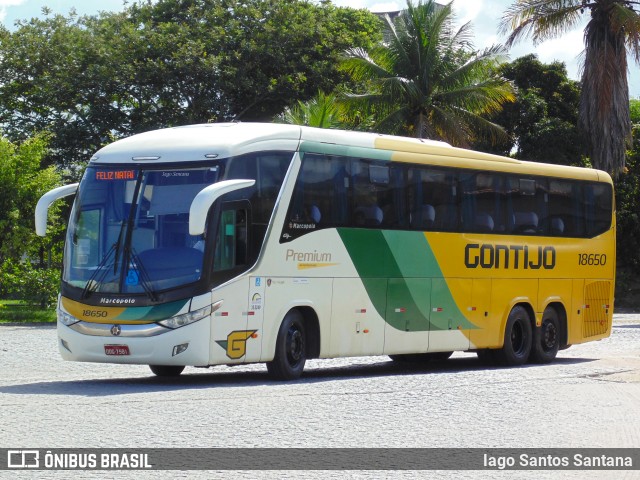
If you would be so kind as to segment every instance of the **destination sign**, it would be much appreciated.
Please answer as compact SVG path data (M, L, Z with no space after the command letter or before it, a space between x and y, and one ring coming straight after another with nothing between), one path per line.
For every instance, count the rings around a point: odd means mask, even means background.
M106 171L96 171L96 180L103 181L128 180L136 180L136 170L124 170L122 171L108 170Z

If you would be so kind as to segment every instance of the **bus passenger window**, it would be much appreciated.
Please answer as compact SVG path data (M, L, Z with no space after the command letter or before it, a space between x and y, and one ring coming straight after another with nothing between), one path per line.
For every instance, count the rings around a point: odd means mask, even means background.
M519 235L536 235L544 232L547 228L541 221L541 213L544 213L544 201L546 190L540 185L538 180L513 176L506 177L506 192L508 200L507 203L510 215L508 218L508 230L513 233Z
M457 181L455 173L441 169L421 168L411 168L408 173L407 203L409 210L410 228L419 230L454 231L458 228Z
M483 233L497 232L504 233L507 227L506 204L503 191L503 177L496 174L477 173L461 174L461 182L463 186L462 217L465 231Z
M612 211L613 207L612 203L613 195L610 185L606 184L587 184L584 189L585 197L586 220L587 226L587 233L590 237L602 234L609 229L611 225Z
M322 228L341 226L347 224L348 208L348 194L350 187L350 180L347 173L346 166L348 162L344 157L340 157L311 154L305 154L294 190L281 237L281 241L289 241Z
M582 186L569 180L552 179L549 181L548 202L548 220L551 235L560 235L572 237L580 237L584 236L584 207L581 194Z
M299 205L291 212L290 219L293 222L297 222L308 223L313 224L317 226L322 220L322 214L318 206L314 204L302 204L304 205Z
M395 228L401 226L403 213L401 202L402 198L397 192L397 184L401 184L402 174L395 166L392 170L389 165L377 164L368 159L353 159L351 161L351 173L354 199L351 222L354 227L372 227Z

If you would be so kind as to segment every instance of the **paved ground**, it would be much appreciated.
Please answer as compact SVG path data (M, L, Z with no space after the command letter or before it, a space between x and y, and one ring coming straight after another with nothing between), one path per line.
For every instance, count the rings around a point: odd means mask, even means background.
M510 447L640 447L640 315L615 315L612 338L563 350L554 364L506 369L481 366L473 354L456 353L448 362L417 367L396 365L385 356L311 361L302 380L291 383L271 382L263 365L202 369L188 368L180 379L165 380L152 376L147 367L73 363L59 359L54 327L0 327L0 448L165 447L457 447L469 448ZM389 478L452 478L454 472L287 472L277 475L273 472L187 472L184 478ZM639 472L494 472L457 472L455 478L640 478ZM69 478L65 472L35 472L24 477ZM175 477L175 473L152 472L146 475L157 478ZM126 473L109 473L108 477L129 478Z

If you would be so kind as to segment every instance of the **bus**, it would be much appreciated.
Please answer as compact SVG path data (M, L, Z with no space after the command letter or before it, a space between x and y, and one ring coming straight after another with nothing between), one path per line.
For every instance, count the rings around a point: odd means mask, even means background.
M150 131L114 142L98 151L90 160L80 183L58 187L40 198L36 212L36 233L46 235L48 206L57 199L75 194L67 230L57 316L58 349L65 360L148 365L157 376L177 376L188 366L202 367L265 362L271 376L282 380L299 378L308 359L384 355L396 361L446 360L454 351L475 352L483 361L510 366L552 362L561 348L610 336L612 322L615 266L615 206L612 180L607 173L592 169L528 162L458 148L436 141L280 124L230 123L194 125Z

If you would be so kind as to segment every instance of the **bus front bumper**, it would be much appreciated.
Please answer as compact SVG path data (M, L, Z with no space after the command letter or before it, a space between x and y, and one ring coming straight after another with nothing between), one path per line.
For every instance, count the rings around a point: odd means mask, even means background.
M86 323L84 328L66 326L58 320L57 327L59 352L64 360L87 362L129 364L197 366L207 366L209 362L210 316L192 324L172 330L168 329L151 336L132 336L131 328L140 326L118 325L108 325L108 334L91 334L80 332L93 330Z

